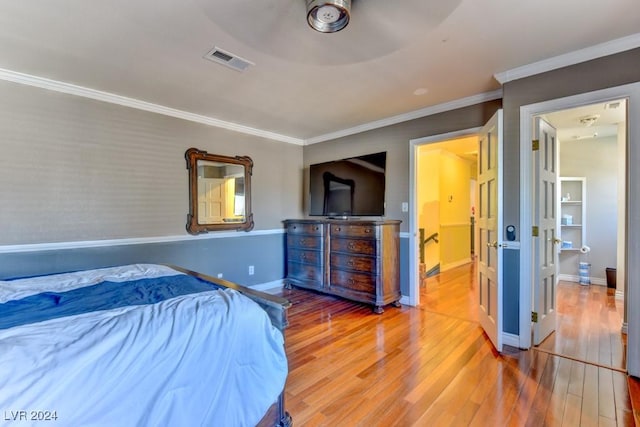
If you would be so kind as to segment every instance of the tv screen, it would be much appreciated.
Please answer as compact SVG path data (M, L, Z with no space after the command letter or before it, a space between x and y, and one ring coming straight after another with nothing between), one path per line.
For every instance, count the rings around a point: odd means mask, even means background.
M310 199L310 216L342 217L353 216L383 216L385 208L385 184L386 152L365 155L310 165L309 171Z

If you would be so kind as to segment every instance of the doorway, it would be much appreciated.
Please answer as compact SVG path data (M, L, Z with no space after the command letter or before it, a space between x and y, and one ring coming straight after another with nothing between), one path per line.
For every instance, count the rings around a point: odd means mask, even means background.
M568 109L580 106L623 99L627 99L628 116L626 153L628 167L625 174L626 194L625 220L628 222L624 239L626 258L623 289L625 294L627 326L627 372L634 376L640 376L640 309L637 305L640 301L640 265L632 261L638 258L640 251L640 245L635 243L640 237L640 228L631 226L634 218L638 218L640 213L640 171L636 166L640 160L640 147L637 143L640 137L640 121L632 119L640 116L640 83L625 85L522 106L520 110L520 186L521 190L520 205L520 225L522 230L532 230L533 225L532 210L532 159L531 142L533 138L531 124L536 116L550 112ZM519 348L530 348L532 328L531 315L531 296L534 284L532 280L534 266L530 258L533 237L527 233L522 233L520 259Z
M557 255L554 289L551 293L555 299L551 305L556 311L552 332L541 341L537 349L593 364L626 370L626 336L624 332L624 289L616 289L616 283L624 284L625 237L625 196L626 134L626 98L610 101L546 113L536 117L552 127L556 136L555 211L554 215L557 244L553 247Z
M475 224L478 151L479 136L471 129L468 133L442 136L417 144L415 152L416 167L415 174L415 205L418 254L418 272L422 305L425 309L477 322L478 316L475 257L478 241Z

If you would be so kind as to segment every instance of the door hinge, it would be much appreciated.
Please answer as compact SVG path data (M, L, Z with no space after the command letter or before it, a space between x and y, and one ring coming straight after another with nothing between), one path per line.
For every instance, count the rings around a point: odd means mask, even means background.
M532 139L532 151L538 151L539 149L539 141L538 139L534 139L533 141Z
M538 237L539 235L539 230L538 226L532 226L532 236L534 237Z
M537 323L538 321L538 313L536 312L532 312L531 315L531 320L533 323Z

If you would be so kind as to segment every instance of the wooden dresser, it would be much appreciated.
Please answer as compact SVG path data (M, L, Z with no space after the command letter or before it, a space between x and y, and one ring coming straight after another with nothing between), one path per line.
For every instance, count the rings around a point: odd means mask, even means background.
M399 227L401 220L343 220L321 219L285 220L287 235L287 275L285 281L287 287L295 286L314 290L373 305L375 313L383 313L383 306L390 304L400 305L399 248Z

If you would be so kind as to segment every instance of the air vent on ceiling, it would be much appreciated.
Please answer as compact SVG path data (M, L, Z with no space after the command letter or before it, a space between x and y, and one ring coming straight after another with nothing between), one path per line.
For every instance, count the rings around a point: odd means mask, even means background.
M223 50L215 46L211 51L204 55L204 58L214 62L216 62L241 72L246 70L250 66L255 64L249 61L231 53Z
M614 102L605 103L604 105L604 109L616 109L620 107L621 105L621 101L612 101Z

